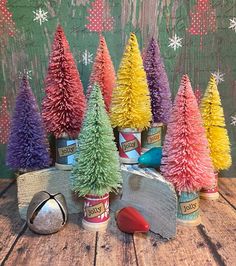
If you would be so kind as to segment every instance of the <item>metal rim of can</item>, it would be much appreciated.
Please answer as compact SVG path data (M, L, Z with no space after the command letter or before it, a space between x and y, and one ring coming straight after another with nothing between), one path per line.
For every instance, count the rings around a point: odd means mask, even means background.
M119 133L120 132L129 133L141 133L142 130L141 129L133 128L118 128Z
M152 122L151 127L161 127L165 125L162 123L153 123Z

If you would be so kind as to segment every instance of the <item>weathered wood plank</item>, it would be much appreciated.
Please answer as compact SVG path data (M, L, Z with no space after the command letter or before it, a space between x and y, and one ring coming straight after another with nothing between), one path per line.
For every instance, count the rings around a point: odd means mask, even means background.
M205 226L204 230L199 230L202 235L206 235L209 236L205 238L206 241L210 241L212 243L211 246L216 249L218 253L221 257L222 263L225 263L225 265L236 265L236 214L235 209L231 206L220 196L219 200L215 201L207 201L201 200L201 208L204 215L202 215L202 222Z
M6 261L5 265L22 265L27 266L38 265L36 266L45 265L49 266L52 265L64 266L79 265L94 265L96 233L86 231L81 228L81 215L75 214L69 216L69 221L65 228L53 235L46 235L44 236L35 234L28 229L26 231L23 236L20 237L10 255Z
M220 194L236 208L236 178L219 178L219 190Z
M19 234L23 231L25 226L25 222L21 220L21 219L18 212L17 204L16 189L16 185L14 184L1 196L0 201L0 264L1 266L3 260L10 250L12 246L16 240Z
M7 188L16 180L14 179L0 179L0 196L4 193Z
M199 266L208 265L217 265L214 258L204 240L200 235L196 227L193 228L178 226L176 238L168 241L161 238L161 237L150 232L147 235L143 234L134 234L134 240L135 248L138 260L138 264L143 266L170 265L170 266L177 265Z
M126 266L137 265L135 252L133 243L133 239L132 235L123 233L117 228L116 222L113 214L109 223L109 226L106 232L98 232L97 249L96 262L96 266L102 266L109 265L112 263L117 266L121 266L125 265Z

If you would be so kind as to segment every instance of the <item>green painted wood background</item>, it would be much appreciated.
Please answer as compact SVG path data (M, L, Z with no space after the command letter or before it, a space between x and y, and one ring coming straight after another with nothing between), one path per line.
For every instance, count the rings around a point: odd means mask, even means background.
M231 124L231 116L236 115L236 32L229 28L229 20L236 16L236 0L214 0L210 1L217 14L217 30L204 36L202 47L200 47L200 37L190 35L187 30L190 22L189 15L196 1L192 0L108 0L111 15L115 18L115 25L113 31L104 33L115 67L118 68L125 44L132 30L137 34L141 50L146 45L149 38L153 35L158 38L162 55L165 63L173 95L176 94L182 74L188 73L191 79L193 88L199 85L203 92L206 88L210 73L219 69L224 74L224 82L219 84L219 90L225 112L226 121L232 147L233 165L229 170L221 173L225 176L236 177L236 127ZM82 54L85 50L94 55L98 44L98 33L88 31L85 26L87 22L87 10L90 6L92 0L7 0L7 8L13 15L13 19L15 23L16 33L14 37L1 34L0 47L0 96L7 95L11 112L19 82L19 73L25 69L32 70L31 85L40 105L44 93L43 82L47 68L49 55L54 32L58 23L63 26L81 75L85 90L87 86L92 64L85 65L82 60ZM12 176L11 172L5 166L5 146L1 144L0 151L0 178ZM40 8L48 12L48 20L41 24L34 20L34 11ZM175 51L169 47L169 40L176 33L182 40L183 46Z

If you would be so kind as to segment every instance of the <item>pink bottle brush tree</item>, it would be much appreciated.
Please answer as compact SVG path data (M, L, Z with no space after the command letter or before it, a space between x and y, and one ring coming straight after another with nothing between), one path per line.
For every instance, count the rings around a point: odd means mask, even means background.
M92 8L88 9L88 16L87 18L89 23L85 26L88 30L100 33L107 31L111 31L113 29L114 25L114 19L109 13L109 8L108 3L105 2L105 0L95 0L95 1L91 3L91 7Z
M166 140L164 144L161 170L165 178L173 183L178 193L185 192L192 192L199 191L201 188L212 184L214 179L214 173L209 151L208 144L201 116L195 96L191 87L190 80L186 74L182 78L179 90L175 100L167 130Z

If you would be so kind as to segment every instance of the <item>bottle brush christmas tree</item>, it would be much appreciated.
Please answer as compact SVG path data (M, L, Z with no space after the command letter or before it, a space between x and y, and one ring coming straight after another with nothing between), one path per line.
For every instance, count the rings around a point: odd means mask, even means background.
M195 192L199 191L203 187L211 185L214 179L214 173L209 151L207 140L196 98L191 87L190 79L185 74L182 78L179 90L175 100L167 130L167 133L164 145L161 171L166 179L172 182L180 196L179 202L180 200L178 218L186 222L192 219L194 220L199 218L198 205L197 200L198 196ZM193 208L193 213L188 215L186 202L192 202L196 208Z
M115 87L115 78L116 80L114 67L106 44L105 38L102 36L100 36L100 40L99 45L94 63L92 71L90 78L90 83L88 93L89 96L91 89L92 89L94 84L97 83L101 89L105 104L107 112L111 111L110 110L111 101L113 88Z
M62 27L58 26L55 34L51 52L47 76L45 82L45 96L42 103L42 113L43 119L47 132L53 134L56 138L56 162L55 166L59 169L64 170L70 170L74 161L74 154L76 150L76 139L80 131L86 107L86 101L80 77L68 43Z
M128 128L135 128L142 129L148 127L150 123L151 119L151 113L150 100L147 82L146 79L146 74L143 67L143 63L139 49L137 39L134 33L131 33L131 35L127 45L118 71L117 84L116 88L113 90L112 103L112 108L111 119L113 127Z
M220 170L228 169L231 165L232 161L230 151L230 143L225 123L224 113L222 108L220 96L218 91L216 81L212 75L210 80L200 106L201 112L208 141L210 150L210 155L215 171L217 172ZM202 197L213 196L215 192L218 199L217 179L215 186L209 190L203 191L201 194Z
M86 100L83 92L83 88L78 71L77 70L75 62L71 53L69 45L63 30L61 26L58 26L55 34L51 52L47 76L45 82L45 91L46 95L42 104L42 116L48 133L53 133L56 138L60 138L63 134L67 134L71 138L76 138L80 130L83 119L86 106Z
M96 223L103 224L107 223L109 216L109 203L107 193L117 190L121 183L121 178L119 161L113 134L108 115L105 109L105 106L99 86L95 84L93 88L89 99L87 111L81 132L79 136L79 146L72 172L72 186L74 191L80 196L87 196L85 203L85 216L83 221L83 225L87 230L93 228L90 223L95 224L95 228L97 231ZM93 197L92 206L96 205L95 197L99 200L105 200L105 202L98 202L103 205L97 215L92 215L91 207L89 199ZM88 195L94 195L89 197Z
M135 34L132 33L127 45L118 71L117 84L113 91L112 100L112 108L111 115L112 127L119 127L119 151L121 162L126 163L137 163L141 152L141 135L140 131L149 126L151 119L151 110L149 92L146 78L146 74L143 67L143 63Z
M160 123L167 124L170 116L172 104L171 99L171 94L168 79L163 62L160 54L160 50L156 41L154 38L152 38L145 53L144 60L144 66L147 76L148 85L150 93L151 102L152 118L153 123Z
M9 138L7 150L7 165L11 168L15 170L28 171L45 168L49 166L50 162L50 158L49 158L47 141L42 123L42 121L36 101L27 79L25 76L23 76L18 93L12 118Z
M144 61L144 66L147 76L148 85L150 93L151 102L152 118L152 124L150 128L142 133L142 144L143 150L147 150L154 147L159 147L162 145L163 139L162 133L163 125L166 125L168 122L172 106L170 89L168 79L158 45L155 39L152 37L145 52Z

